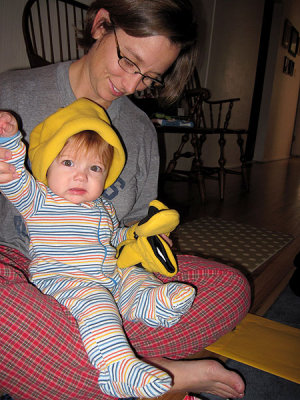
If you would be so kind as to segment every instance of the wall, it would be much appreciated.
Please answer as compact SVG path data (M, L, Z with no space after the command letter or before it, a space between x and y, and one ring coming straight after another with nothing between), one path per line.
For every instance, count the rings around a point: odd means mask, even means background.
M198 66L202 86L207 87L211 92L212 100L238 97L242 100L234 106L230 128L248 128L256 70L264 4L263 0L194 0L193 2L198 14L202 16L200 28L200 54ZM208 138L204 145L202 155L205 165L211 166L216 165L219 155L218 136ZM236 143L236 138L228 136L225 151L227 166L233 167L239 165L239 149ZM177 135L167 134L166 138L167 148L167 159L170 159L178 146L180 139ZM176 166L181 169L189 169L190 161L181 158ZM187 151L191 149L190 145L186 147Z
M0 72L2 72L13 69L22 68L29 68L29 63L27 57L22 30L22 12L27 0L1 0L0 5Z
M196 13L196 16L198 24L198 41L199 45L198 47L199 51L198 60L198 69L200 81L203 87L207 87L207 79L209 68L211 48L212 48L212 37L214 28L214 24L216 4L217 0L191 0Z
M300 156L300 95L298 98L298 102L296 118L295 126L294 131L294 142L292 146L291 154L294 156Z
M296 114L299 89L300 70L300 58L298 54L295 58L288 54L288 50L282 47L281 43L285 20L287 17L300 33L300 0L283 0L282 3L275 4L270 50L267 63L267 77L264 84L262 103L258 128L254 160L263 162L289 158ZM283 73L284 56L287 56L295 62L294 76L290 76Z
M261 29L263 14L264 2L260 0L216 0L209 65L207 73L207 81L206 85L212 93L212 100L240 97L240 102L234 105L232 119L230 125L231 128L248 128L256 70ZM234 137L227 137L225 156L228 165L233 166L239 165L239 150ZM215 164L218 157L216 138L210 141L215 144L206 143L203 157L206 164L211 165Z
M204 45L201 50L204 57L198 62L202 85L210 89L213 98L241 97L240 103L234 109L231 127L248 127L256 69L257 58L263 14L264 1L258 0L202 0L200 6L200 0L194 2L206 17L205 38ZM295 140L292 151L292 155L300 155L300 101L298 107L297 120L295 124L299 91L299 78L300 56L293 58L281 45L282 36L285 18L289 19L300 33L300 0L274 0L274 17L272 25L261 108L255 149L254 160L263 162L289 158L293 133L295 134ZM203 158L206 165L216 165L218 156L218 146L216 138L211 138L205 144L203 150ZM239 153L233 138L227 138L226 151L225 155L228 166L236 166L239 162ZM282 73L284 58L287 55L295 61L295 68L293 77ZM169 150L168 157L174 152L179 139L170 134L167 138ZM178 167L185 169L190 165L184 158L178 163Z

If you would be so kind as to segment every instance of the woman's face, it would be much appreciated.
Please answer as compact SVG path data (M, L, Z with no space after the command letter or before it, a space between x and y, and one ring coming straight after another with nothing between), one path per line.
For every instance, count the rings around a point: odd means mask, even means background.
M105 34L104 28L100 27L95 30L93 35L96 41L88 54L84 57L85 67L85 76L89 89L89 93L84 95L106 108L110 105L112 101L122 96L131 94L138 90L143 90L146 88L143 82L141 74L131 74L125 71L119 66L116 41L114 33ZM152 78L162 76L178 57L180 49L163 36L154 36L142 38L134 37L127 35L122 29L116 29L116 34L121 56L125 57L137 65L144 76L150 74Z

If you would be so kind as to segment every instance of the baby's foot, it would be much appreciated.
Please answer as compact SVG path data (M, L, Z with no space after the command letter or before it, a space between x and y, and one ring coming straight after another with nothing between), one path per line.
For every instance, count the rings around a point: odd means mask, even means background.
M101 391L109 395L120 398L137 397L146 398L159 397L170 389L172 384L172 379L167 373L157 368L143 362L133 357L109 364L105 370L100 370L100 375L98 380Z
M3 137L8 137L13 136L17 133L18 129L17 121L16 120L13 115L8 112L2 111L0 111L0 136Z
M161 326L170 327L178 322L183 315L188 311L194 301L195 293L195 289L188 285L176 282L169 282L171 283L164 284L154 288L145 288L142 293L135 311L135 317L142 320L146 324L153 327Z

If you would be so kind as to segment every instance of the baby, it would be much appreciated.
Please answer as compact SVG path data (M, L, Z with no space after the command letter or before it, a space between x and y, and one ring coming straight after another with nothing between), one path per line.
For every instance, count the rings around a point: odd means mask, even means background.
M13 152L12 162L16 168L19 178L0 186L1 191L16 207L25 219L30 238L30 253L32 261L30 267L31 281L44 293L52 296L69 310L77 321L84 344L91 362L99 371L99 386L104 393L116 397L157 397L168 391L173 383L171 377L165 372L138 359L128 343L122 327L122 318L134 321L141 321L152 327L162 326L169 327L176 323L191 306L195 295L194 289L188 285L175 282L164 284L151 273L141 268L134 266L123 269L118 268L116 260L116 248L122 241L135 238L135 226L128 228L119 228L114 206L100 195L117 179L125 164L125 153L118 136L111 126L105 111L92 101L82 98L53 114L35 128L30 136L29 157L34 178L24 167L25 149L15 118L9 112L0 112L0 144Z

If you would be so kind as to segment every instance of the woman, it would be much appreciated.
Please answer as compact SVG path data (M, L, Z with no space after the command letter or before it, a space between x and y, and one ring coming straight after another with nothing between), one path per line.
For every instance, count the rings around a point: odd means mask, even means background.
M193 11L188 0L97 0L91 5L84 34L81 43L89 52L77 62L52 65L34 70L16 71L0 75L0 109L13 109L22 117L23 129L27 135L42 120L60 107L66 106L77 98L86 97L106 108L114 126L120 133L127 151L127 163L116 184L106 190L105 196L112 201L122 224L131 224L145 215L149 201L155 198L159 164L155 129L147 117L130 102L126 96L152 85L165 86L161 94L171 101L179 95L194 66L196 50L196 27L193 21ZM6 358L1 364L0 385L16 399L21 399L105 399L97 385L97 372L89 363L80 339L78 328L72 316L54 300L43 295L26 281L28 264L27 253L28 240L20 218L1 197L1 232L0 262L2 281L1 311L5 317L1 319L2 355ZM213 393L223 397L243 397L244 383L237 373L227 370L217 361L208 360L176 361L199 351L233 328L245 315L249 306L249 287L244 277L237 271L216 263L190 256L178 256L180 272L173 280L186 281L197 287L198 295L190 312L174 327L153 329L138 323L124 323L124 329L132 346L140 358L167 371L173 378L172 391L184 391ZM0 165L0 179L2 183L14 178L14 169L3 161ZM0 149L0 159L9 161L10 154Z

